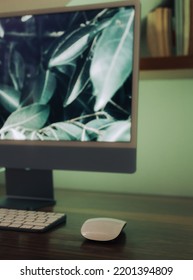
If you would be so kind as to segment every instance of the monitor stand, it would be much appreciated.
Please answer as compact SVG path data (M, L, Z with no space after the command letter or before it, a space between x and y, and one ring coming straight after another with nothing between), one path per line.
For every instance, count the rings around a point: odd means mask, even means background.
M5 170L6 190L6 195L4 199L0 199L0 208L24 209L29 210L35 210L46 207L51 206L55 204L53 186L53 181L52 170L44 170L22 169L15 169L9 168Z

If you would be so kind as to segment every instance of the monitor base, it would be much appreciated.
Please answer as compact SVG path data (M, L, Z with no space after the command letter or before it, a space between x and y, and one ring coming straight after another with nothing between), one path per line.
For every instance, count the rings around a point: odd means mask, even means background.
M0 207L11 208L16 209L37 210L46 207L51 206L55 204L54 196L53 181L52 170L37 170L26 168L28 169L17 169L7 168L5 172L5 198L0 201Z

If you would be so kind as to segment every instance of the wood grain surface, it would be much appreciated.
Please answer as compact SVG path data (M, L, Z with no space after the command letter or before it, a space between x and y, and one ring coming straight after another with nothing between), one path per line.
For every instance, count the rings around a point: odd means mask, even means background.
M0 259L30 259L66 259L70 260L73 259L82 260L91 259L95 260L100 259L139 259L144 260L149 259L153 260L166 259L193 259L193 198L187 198L122 194L116 193L104 193L80 191L61 190L57 189L56 194L57 205L52 208L43 209L58 212L65 212L67 215L67 223L45 233L31 233L8 231L0 230ZM80 233L80 229L83 223L86 219L96 217L108 217L122 219L127 221L127 225L117 239L109 242L97 242L85 240Z

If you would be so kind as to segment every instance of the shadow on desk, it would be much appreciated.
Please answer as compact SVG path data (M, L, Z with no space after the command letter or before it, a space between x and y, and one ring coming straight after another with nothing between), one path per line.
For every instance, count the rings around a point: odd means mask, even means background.
M109 259L110 254L112 257L113 255L113 259L121 259L121 257L124 253L125 247L129 245L128 244L126 241L127 236L126 236L125 232L123 232L115 239L110 241L102 242L86 240L82 243L81 247L82 253L83 251L84 256L94 257L98 259L102 258L103 259ZM133 258L132 253L133 252L127 252L128 254L128 259L132 259Z

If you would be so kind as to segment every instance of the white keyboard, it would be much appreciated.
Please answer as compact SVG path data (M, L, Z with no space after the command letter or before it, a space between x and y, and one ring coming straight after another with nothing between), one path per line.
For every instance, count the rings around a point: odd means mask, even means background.
M13 209L0 208L0 231L1 229L8 230L23 231L34 232L43 232L56 226L57 225L66 221L66 214L60 213L49 212L21 210Z

